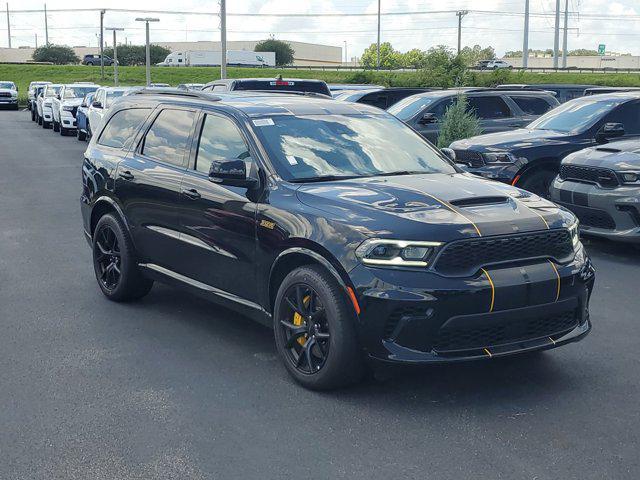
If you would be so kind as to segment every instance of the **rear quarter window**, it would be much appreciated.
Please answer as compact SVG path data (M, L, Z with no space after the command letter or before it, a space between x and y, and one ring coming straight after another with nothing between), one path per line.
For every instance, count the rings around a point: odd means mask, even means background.
M537 97L514 96L509 97L514 101L523 112L527 114L540 115L545 113L550 110L553 106L543 98Z
M495 119L511 117L512 116L510 108L502 98L498 96L483 96L479 97L468 97L469 109L471 110L481 119Z
M102 132L98 140L98 144L104 146L121 149L130 146L140 125L144 122L152 109L135 108L137 109L128 109L119 111L111 117Z
M182 166L184 162L184 158L192 131L194 120L197 112L186 110L165 109L160 112L147 132L144 139L141 153L145 156L161 162L178 166Z

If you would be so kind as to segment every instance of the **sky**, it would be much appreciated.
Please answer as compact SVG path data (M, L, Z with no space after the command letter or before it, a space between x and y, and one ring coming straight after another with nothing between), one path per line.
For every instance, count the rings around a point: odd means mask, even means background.
M259 40L269 37L346 47L348 58L361 55L364 48L376 41L377 17L377 0L227 0L228 26L228 40ZM500 57L507 50L522 50L524 0L443 0L436 2L425 0L381 0L382 13L405 13L405 15L383 15L381 25L381 41L389 41L397 50L404 51L414 48L426 49L441 44L455 47L457 43L457 23L456 10L470 10L463 20L462 45L493 46ZM138 0L134 2L123 0L90 0L76 1L48 0L49 42L74 46L98 46L99 16L97 11L56 12L51 10L75 8L161 10L189 12L211 12L212 15L150 14L161 21L152 25L151 42L219 40L219 3L215 1L191 0ZM607 52L620 52L640 55L640 2L636 0L569 0L568 47L594 49L605 43ZM529 47L535 49L553 48L555 0L530 0L531 13ZM34 46L36 33L40 44L44 43L44 14L39 12L23 13L10 13L12 46ZM106 11L105 27L125 27L119 38L134 44L144 44L144 25L134 21L142 13ZM43 9L43 2L31 0L9 1L10 10ZM0 47L7 47L6 13L0 11ZM277 14L273 16L236 16L232 14ZM284 13L309 16L277 16ZM566 0L560 0L563 8ZM375 14L367 16L351 14Z

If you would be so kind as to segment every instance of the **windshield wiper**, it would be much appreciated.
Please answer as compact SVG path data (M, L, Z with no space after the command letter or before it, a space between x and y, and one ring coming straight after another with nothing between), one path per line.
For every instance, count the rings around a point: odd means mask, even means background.
M429 173L431 172L423 171L417 171L406 170L402 171L398 171L382 173L376 174L371 176L398 176L407 175L422 174Z
M344 176L338 175L325 175L323 176L309 177L297 178L290 180L293 183L302 183L323 182L330 181L345 180L357 178L361 178L361 176L351 175L352 176L342 175Z

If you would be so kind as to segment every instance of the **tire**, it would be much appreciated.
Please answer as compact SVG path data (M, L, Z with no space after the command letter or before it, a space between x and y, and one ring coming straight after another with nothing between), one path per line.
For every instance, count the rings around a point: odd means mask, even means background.
M42 124L43 129L47 129L51 128L51 126L50 122L45 122L47 121L42 120L41 126Z
M87 120L86 131L86 137L87 139L91 139L92 135L93 135L90 126L89 122Z
M321 266L302 266L294 270L285 277L278 291L275 302L274 321L274 333L277 349L284 364L289 373L298 383L307 388L315 390L327 390L346 386L360 381L365 370L363 356L357 337L353 307L343 289L332 275Z
M86 139L86 133L82 131L78 128L77 131L77 137L78 141L85 141Z
M31 119L32 121L36 121L36 114L34 110L32 109L30 109L31 113Z
M61 136L66 136L67 134L67 129L63 127L60 124L59 129L59 131Z
M142 276L137 265L137 261L133 245L125 228L120 219L112 214L105 214L98 222L93 233L92 245L94 270L99 287L105 296L110 300L120 302L138 299L148 294L153 285L153 281Z
M60 124L56 122L55 123L55 119L53 122L53 132L59 132L60 130Z
M88 66L92 66L95 64L92 62L86 62L86 65Z
M550 197L550 186L558 172L549 168L535 168L524 175L522 179L517 185L519 187L536 194L544 198L549 199Z

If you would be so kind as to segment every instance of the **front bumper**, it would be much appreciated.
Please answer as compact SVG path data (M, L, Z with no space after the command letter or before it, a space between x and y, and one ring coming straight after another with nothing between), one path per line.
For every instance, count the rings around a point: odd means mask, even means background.
M18 100L17 97L0 97L0 105L12 105L10 106L16 105L18 104Z
M371 268L359 264L350 274L358 295L361 311L358 320L359 338L369 357L378 361L406 363L445 363L495 357L552 348L581 339L591 330L588 304L594 281L594 269L581 246L573 261L562 265L543 260L523 264L486 268L469 278L446 278L434 273Z
M582 233L618 241L633 242L640 242L640 187L627 185L614 188L603 188L596 185L561 179L557 176L550 188L551 198L554 202L564 206L575 213L580 221Z
M43 106L43 112L42 116L45 122L52 122L53 120L53 112L51 107L49 106Z
M77 128L76 119L71 112L63 110L61 113L61 126L66 129L75 129Z
M518 171L520 171L524 163L520 162L515 163L493 164L474 167L463 164L457 164L466 171L473 174L486 178L510 184L512 183L516 176Z

